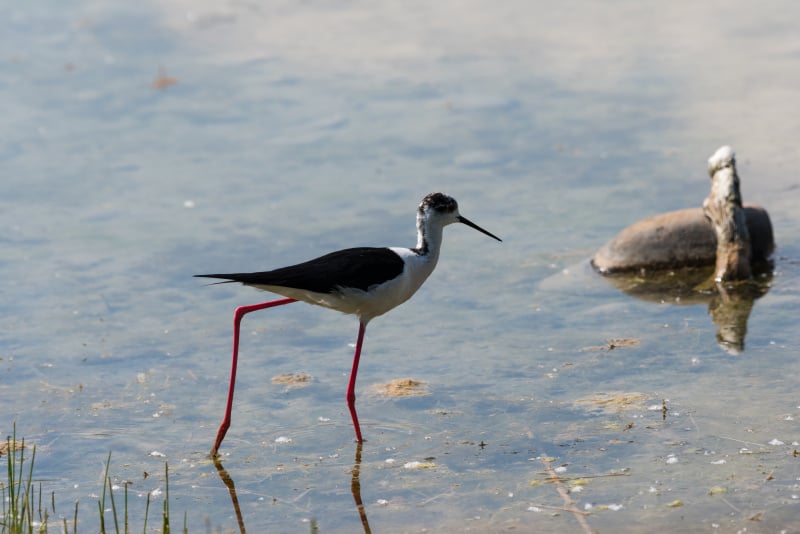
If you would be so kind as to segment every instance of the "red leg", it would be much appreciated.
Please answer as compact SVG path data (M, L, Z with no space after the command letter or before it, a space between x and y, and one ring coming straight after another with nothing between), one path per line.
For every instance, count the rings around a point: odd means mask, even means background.
M351 374L348 385L346 396L348 406L352 419L357 441L361 443L363 440L355 407L355 386L358 368L366 325L365 323L360 323Z
M284 298L257 304L239 307L235 310L234 319L233 350L229 389L225 414L223 419L219 427L214 445L210 452L211 457L216 457L220 446L230 425L238 358L238 352L240 325L243 316L250 312L296 302L296 300L291 298Z

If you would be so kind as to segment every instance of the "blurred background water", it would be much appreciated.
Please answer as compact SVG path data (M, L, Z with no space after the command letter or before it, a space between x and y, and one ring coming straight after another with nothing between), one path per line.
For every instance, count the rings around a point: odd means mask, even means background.
M502 245L463 227L447 229L442 257L435 273L412 300L369 325L356 394L366 441L358 464L344 395L357 329L355 318L300 304L246 317L232 429L223 445L223 465L236 486L242 521L250 531L353 532L368 524L375 532L606 531L792 531L800 529L798 346L798 167L796 102L800 101L800 9L794 2L693 4L489 2L97 2L7 3L0 38L0 163L0 403L5 407L2 428L37 444L37 480L55 494L58 515L70 516L78 499L82 530L94 530L106 456L115 482L131 481L133 518L141 518L146 492L164 488L164 461L169 462L171 510L187 517L190 530L240 529L228 490L207 454L223 411L229 368L232 311L270 296L238 285L207 287L191 274L270 269L350 246L414 245L414 209L425 194L442 190L458 199L463 214L504 239ZM588 268L591 253L626 225L657 212L700 205L709 188L705 160L723 143L736 149L744 199L769 208L778 246L771 287L750 312L744 353L734 356L720 349L707 304L676 306L628 297ZM374 385L405 376L425 382L430 395L392 399L373 392ZM310 385L293 389L270 383L275 374L311 374ZM364 517L355 505L352 470L357 465ZM552 483L557 467L566 480Z

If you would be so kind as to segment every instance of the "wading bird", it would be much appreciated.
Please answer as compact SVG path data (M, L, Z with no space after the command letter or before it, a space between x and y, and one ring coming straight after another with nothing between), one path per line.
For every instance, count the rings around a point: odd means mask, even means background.
M286 298L236 308L234 316L234 328L232 365L226 410L210 455L215 456L230 424L238 355L240 324L242 317L250 312L300 301L329 308L358 316L359 328L352 367L346 394L346 398L358 443L363 441L355 406L355 384L365 330L370 321L408 300L419 288L433 271L438 261L444 226L455 223L465 224L501 242L501 239L460 215L456 200L442 193L433 193L426 196L419 205L416 218L417 232L417 244L415 248L392 247L363 247L340 250L300 264L263 272L194 275L200 277L223 279L222 283L237 282L280 295Z

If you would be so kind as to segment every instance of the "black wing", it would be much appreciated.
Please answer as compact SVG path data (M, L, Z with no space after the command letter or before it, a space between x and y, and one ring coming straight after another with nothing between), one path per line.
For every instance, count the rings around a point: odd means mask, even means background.
M403 272L404 263L401 257L388 248L359 247L337 251L306 262L269 271L248 273L214 274L194 275L198 277L218 278L233 282L239 282L246 285L268 285L295 288L321 293L334 293L341 287L357 288L363 290L397 277Z

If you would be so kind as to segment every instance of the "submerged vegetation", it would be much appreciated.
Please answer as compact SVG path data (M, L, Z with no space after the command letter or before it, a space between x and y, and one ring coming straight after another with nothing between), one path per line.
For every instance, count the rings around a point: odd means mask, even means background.
M26 440L16 441L16 425L12 436L7 437L5 444L0 444L0 456L5 454L7 467L5 479L0 479L0 491L2 499L2 513L0 517L0 534L25 534L56 532L73 533L80 533L78 516L79 506L78 501L68 516L62 516L60 520L56 519L55 492L51 492L48 499L43 494L42 483L34 483L34 467L36 455L36 445L30 447L30 457L26 456ZM129 521L128 481L123 484L123 499L118 508L118 495L119 487L113 484L109 472L111 457L110 451L106 461L101 497L97 502L97 509L99 516L99 530L101 534L114 532L127 534L132 532ZM165 461L165 483L166 487L161 516L161 533L171 533L169 503L169 467ZM144 522L141 531L146 533L149 516L151 495L148 491L145 505ZM188 532L185 513L181 532Z

